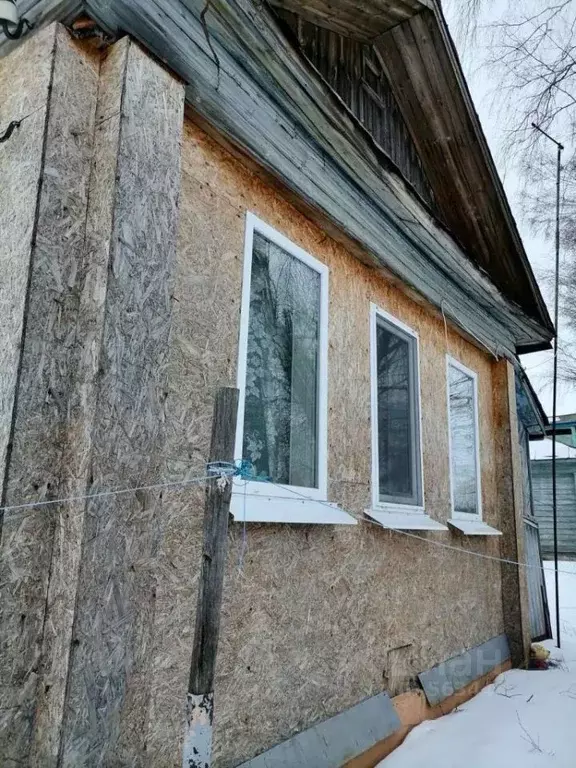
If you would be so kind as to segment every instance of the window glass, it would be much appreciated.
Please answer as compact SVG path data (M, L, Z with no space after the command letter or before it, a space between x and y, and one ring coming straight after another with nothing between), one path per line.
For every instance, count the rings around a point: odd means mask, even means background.
M448 364L449 386L450 432L451 466L451 478L454 510L461 513L479 514L478 488L478 471L476 445L476 389L473 377L452 364Z
M416 339L377 316L376 335L378 456L379 491L380 500L416 505L421 503L419 429Z
M243 450L243 456L253 463L256 474L275 483L314 488L318 488L318 399L321 274L254 231L248 335Z

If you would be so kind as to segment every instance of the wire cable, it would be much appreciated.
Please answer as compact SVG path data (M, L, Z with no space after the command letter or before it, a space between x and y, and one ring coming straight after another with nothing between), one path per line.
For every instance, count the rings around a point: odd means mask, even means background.
M348 514L359 522L367 522L377 527L397 533L406 537L416 539L425 543L445 549L462 553L482 559L513 565L519 567L535 569L548 572L555 572L555 569L550 569L543 566L533 565L505 558L502 558L447 544L438 541L434 539L425 538L417 534L391 526L387 526L379 521L373 520L366 516L361 517L347 510L343 510ZM267 480L270 484L288 491L304 499L332 508L330 502L318 500L301 493L287 486L282 486ZM576 576L576 572L562 570L558 569L557 573L563 573L567 575Z
M8 512L25 510L42 507L53 506L93 499L134 493L144 491L159 490L169 488L182 487L211 480L217 479L222 475L218 474L212 473L207 475L183 480L152 484L125 488L54 499L33 501L19 504L0 507L0 514Z

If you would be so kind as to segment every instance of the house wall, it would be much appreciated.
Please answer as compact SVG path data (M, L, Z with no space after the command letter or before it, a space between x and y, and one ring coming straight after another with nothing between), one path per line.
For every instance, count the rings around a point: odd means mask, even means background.
M500 569L498 563L450 552L364 522L355 527L308 526L232 524L217 672L215 766L231 766L290 736L296 730L331 715L384 688L396 693L410 686L409 677L462 650L503 631ZM425 508L432 517L445 522L450 508L445 356L447 351L478 373L483 509L485 522L500 527L500 509L495 470L497 449L494 431L493 360L376 272L362 264L287 203L279 191L262 181L187 119L183 139L180 224L166 409L167 440L165 461L167 480L198 471L207 453L213 397L218 385L235 385L246 210L252 211L329 267L329 498L359 516L370 503L370 449L369 308L372 301L420 333ZM167 493L161 576L157 591L154 705L149 747L160 762L167 758L165 732L177 733L181 702L174 692L184 690L191 644L202 521L201 495L187 490ZM498 539L476 537L464 546L496 557L500 553ZM423 538L461 546L464 541L451 533L427 533Z
M215 389L236 383L245 215L250 209L330 268L329 357L329 497L359 516L370 501L369 306L373 301L420 333L424 483L427 513L443 522L450 514L445 352L479 373L483 508L485 522L503 529L514 508L514 480L501 477L511 463L510 365L494 361L376 271L364 265L287 202L287 198L186 119L181 147L183 85L127 38L99 55L71 40L64 28L50 27L2 62L3 116L26 118L12 139L0 147L0 167L15 194L0 194L0 212L7 234L0 267L13 289L1 305L2 347L9 357L1 375L0 457L4 476L3 503L13 504L193 478L204 474ZM190 486L61 504L6 513L2 538L0 762L48 766L85 764L179 766L184 706L191 652L202 532L203 491ZM215 768L232 767L302 729L384 689L394 694L408 689L416 673L504 631L500 564L429 546L427 538L499 556L499 540L480 538L465 542L452 533L429 533L416 540L363 521L356 527L231 524L216 691Z

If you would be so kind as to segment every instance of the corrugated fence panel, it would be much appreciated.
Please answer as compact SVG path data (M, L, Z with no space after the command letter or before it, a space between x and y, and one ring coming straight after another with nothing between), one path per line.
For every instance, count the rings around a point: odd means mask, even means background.
M544 573L541 569L542 561L540 551L539 533L537 523L525 520L525 527L526 555L528 565L533 566L528 569L527 577L528 583L530 628L532 640L542 640L551 637L548 609L546 598Z
M557 509L558 531L558 551L561 556L576 556L576 459L559 459L557 463ZM554 552L553 542L552 475L551 461L547 460L531 461L534 504L534 512L539 525L543 557L552 557Z

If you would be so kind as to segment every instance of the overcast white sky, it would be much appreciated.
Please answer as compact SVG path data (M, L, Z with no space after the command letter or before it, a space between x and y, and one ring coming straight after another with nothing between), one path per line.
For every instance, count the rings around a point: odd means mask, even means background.
M505 127L502 122L502 110L494 103L495 90L499 84L494 82L494 74L481 65L484 58L481 41L475 40L473 45L464 45L458 22L458 12L463 0L444 0L443 6L451 32L457 45L476 107L485 133L503 182L529 258L536 272L541 268L553 268L554 260L553 244L531 231L527 223L522 217L520 179L514 168L508 166L501 150ZM552 377L553 353L549 351L522 356L522 361L548 415L552 412ZM576 389L559 381L558 390L558 414L576 412ZM535 446L536 454L540 457L550 454L550 441L546 441ZM508 4L507 0L494 0L492 7L497 10L504 9ZM543 290L552 317L553 315L552 298ZM568 449L562 446L559 450L559 455L567 455Z

